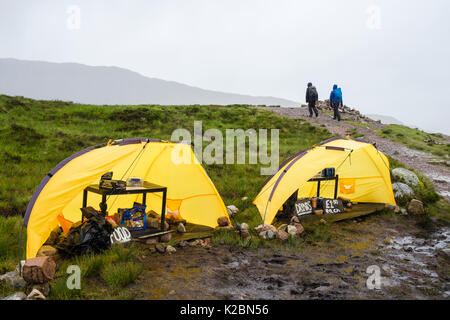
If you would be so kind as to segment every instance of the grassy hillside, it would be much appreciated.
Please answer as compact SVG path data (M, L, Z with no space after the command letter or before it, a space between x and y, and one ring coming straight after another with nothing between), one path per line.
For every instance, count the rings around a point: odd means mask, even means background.
M194 120L203 120L203 131L212 128L218 128L225 134L225 128L259 129L264 128L280 128L280 161L299 151L330 137L330 133L325 129L313 127L307 121L282 119L270 112L260 110L247 106L97 106L83 105L59 101L39 101L18 97L10 97L2 95L0 99L0 203L0 215L22 214L33 192L43 177L59 162L70 155L86 147L106 142L110 139L116 139L132 137L149 137L169 140L174 129L185 128L193 132ZM240 198L246 196L251 199L256 195L266 177L259 174L260 165L205 165L206 170L216 185L226 204L233 203L245 209L250 203L242 203Z
M390 140L404 144L410 148L431 153L437 156L448 158L450 155L450 144L446 143L442 135L438 134L428 133L418 129L396 124L391 124L378 132L379 135Z
M280 162L297 152L330 137L330 133L324 128L310 125L307 121L282 118L271 112L241 105L225 106L90 106L58 101L39 101L18 97L0 96L0 274L13 269L18 261L18 237L22 221L21 217L32 194L43 177L60 161L81 149L113 139L133 137L150 137L169 140L174 129L183 128L193 131L194 120L203 120L203 131L212 128L220 129L224 133L227 128L251 129L276 128L280 129ZM132 289L121 290L144 275L142 257L148 255L148 249L133 244L129 247L118 246L100 255L77 257L75 263L81 266L86 279L81 290L67 290L65 267L75 261L62 261L55 279L51 284L51 299L83 298L133 298ZM242 211L234 218L238 222L245 221L252 227L262 222L256 208L251 203L267 176L260 176L260 165L204 165L226 204L235 204ZM297 250L311 244L324 243L350 236L338 228L319 224L306 226L306 237L291 239L285 243L277 241L265 242L255 235L251 240L242 240L232 231L214 232L213 242L255 249L262 245L271 247L275 250L289 248ZM440 199L429 182L421 176L424 183L417 191L419 198L426 203L427 216L423 218L423 224L428 223L430 215L448 214L448 203ZM12 293L12 289L0 284L0 296ZM402 219L397 215L387 212L387 219ZM391 159L392 167L402 165ZM243 201L244 195L249 200Z

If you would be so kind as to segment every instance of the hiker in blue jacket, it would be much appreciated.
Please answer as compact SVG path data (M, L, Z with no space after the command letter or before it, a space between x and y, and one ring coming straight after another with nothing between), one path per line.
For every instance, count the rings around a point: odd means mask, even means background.
M341 120L340 111L339 113L339 108L340 104L343 108L343 103L342 92L341 88L340 88L335 84L332 91L331 90L330 99L330 105L333 109L334 111L334 115L333 119L337 119L339 121Z

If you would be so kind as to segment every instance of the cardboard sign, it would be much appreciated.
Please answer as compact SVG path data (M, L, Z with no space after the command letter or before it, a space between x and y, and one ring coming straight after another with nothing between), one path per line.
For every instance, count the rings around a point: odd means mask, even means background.
M112 244L117 243L125 243L131 241L132 237L130 231L125 227L119 227L121 226L114 228L114 230L110 237L111 241Z
M312 214L313 210L312 206L311 201L310 199L304 199L300 200L295 203L295 214L298 216L306 215L308 214Z
M324 198L323 201L323 206L324 214L336 214L344 212L344 207L342 201L339 199L328 199Z

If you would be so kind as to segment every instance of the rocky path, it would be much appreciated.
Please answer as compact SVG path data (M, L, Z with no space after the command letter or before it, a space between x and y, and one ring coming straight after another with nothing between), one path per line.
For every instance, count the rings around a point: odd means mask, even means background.
M402 144L380 137L375 131L382 129L385 125L375 121L361 120L357 115L350 113L341 113L342 119L349 120L360 125L356 125L350 122L333 120L329 114L319 111L319 117L310 118L309 113L307 108L291 108L269 107L265 107L261 109L269 110L279 115L291 118L298 118L310 121L313 124L324 127L337 136L345 136L355 129L358 133L363 134L365 139L376 144L378 149L384 153L403 163L410 168L416 170L424 175L433 182L438 193L450 201L450 168L441 164L434 164L429 162L436 161L437 156L424 152L411 149Z

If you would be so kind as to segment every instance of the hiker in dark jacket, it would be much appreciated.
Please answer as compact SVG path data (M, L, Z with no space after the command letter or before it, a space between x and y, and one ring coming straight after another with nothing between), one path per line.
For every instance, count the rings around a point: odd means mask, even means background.
M313 115L313 110L315 114L317 118L318 116L318 111L315 105L318 100L318 94L316 88L311 84L313 83L308 83L308 86L306 92L306 101L308 104L308 105L310 116L311 118Z
M333 87L333 89L330 94L330 105L333 109L334 111L334 115L333 119L337 119L340 122L341 118L339 110L339 106L343 106L343 101L341 88L340 88L335 84Z

